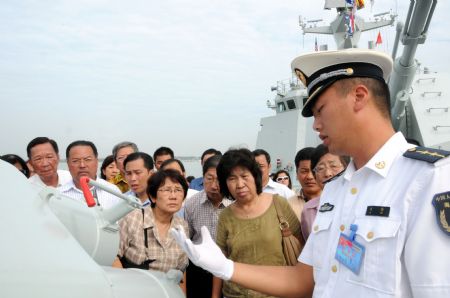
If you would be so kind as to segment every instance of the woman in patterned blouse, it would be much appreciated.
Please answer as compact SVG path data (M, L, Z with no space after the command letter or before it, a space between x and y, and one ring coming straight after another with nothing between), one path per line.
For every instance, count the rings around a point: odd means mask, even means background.
M155 270L166 272L173 268L184 272L188 264L188 258L168 231L172 227L179 226L183 226L187 234L189 233L187 224L185 220L174 215L180 209L187 192L188 186L185 178L176 171L172 170L159 171L151 176L148 182L147 193L151 200L151 208L145 208L131 212L119 222L120 228L120 243L118 255L112 267L135 268ZM180 285L184 291L185 290L185 277Z

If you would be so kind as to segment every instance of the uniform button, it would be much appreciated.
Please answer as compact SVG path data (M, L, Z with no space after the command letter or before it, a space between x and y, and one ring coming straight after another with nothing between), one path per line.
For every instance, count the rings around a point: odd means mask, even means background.
M335 273L337 272L337 267L338 266L334 265L331 267L331 271Z
M345 230L345 226L344 225L340 225L340 231L344 232L343 231Z
M318 225L315 225L313 229L315 230L313 231L318 231L319 228Z
M374 237L374 233L372 232L368 232L367 234L367 238L370 239L372 239Z
M353 187L352 189L351 187L351 194L353 194L353 195L357 193L357 188Z

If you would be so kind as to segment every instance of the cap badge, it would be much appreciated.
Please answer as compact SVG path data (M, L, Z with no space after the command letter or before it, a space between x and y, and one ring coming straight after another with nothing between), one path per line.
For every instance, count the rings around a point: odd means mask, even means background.
M377 169L384 169L385 165L385 162L383 161L379 161L381 162L376 162L375 165Z

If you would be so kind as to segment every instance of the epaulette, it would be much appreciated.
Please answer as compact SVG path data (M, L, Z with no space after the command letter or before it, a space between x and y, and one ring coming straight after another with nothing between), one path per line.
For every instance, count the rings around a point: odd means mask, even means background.
M414 159L424 161L431 163L435 163L437 161L447 157L448 156L450 156L450 152L448 151L438 149L423 147L421 147L417 146L419 147L414 147L407 150L403 155L405 157Z

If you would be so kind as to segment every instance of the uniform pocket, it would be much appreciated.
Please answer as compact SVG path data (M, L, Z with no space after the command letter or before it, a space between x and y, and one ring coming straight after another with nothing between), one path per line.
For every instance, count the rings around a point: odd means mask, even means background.
M328 243L330 228L333 218L330 216L322 216L318 215L314 221L311 233L312 233L314 238L313 245L313 262L314 270L322 268L323 261L326 254L327 247L326 243Z
M395 293L397 271L402 267L396 265L400 262L400 256L396 255L401 253L397 250L398 238L398 232L401 224L400 220L388 218L368 217L356 218L355 223L358 227L356 233L356 241L365 247L365 251L361 268L360 273L356 275L350 272L349 279L350 282L359 284L384 293L391 294Z

